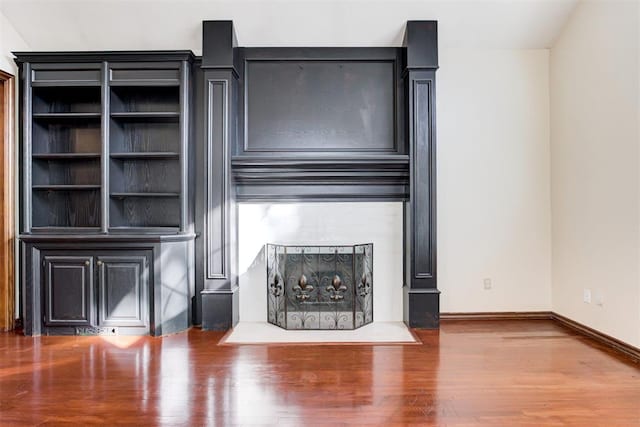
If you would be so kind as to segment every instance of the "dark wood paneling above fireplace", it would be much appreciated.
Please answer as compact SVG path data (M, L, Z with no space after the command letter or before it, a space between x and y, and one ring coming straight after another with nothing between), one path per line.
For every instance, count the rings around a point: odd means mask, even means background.
M336 156L346 152L364 154L405 152L404 142L399 139L397 123L401 121L399 100L402 90L399 82L401 50L393 48L370 49L350 48L315 49L277 48L265 49L246 48L238 51L242 58L241 78L243 82L240 108L244 113L244 136L235 152L240 155L289 156L309 155Z
M237 185L237 200L242 201L294 201L377 200L406 201L409 196L409 165L408 146L405 134L404 81L402 71L403 48L285 48L237 48L239 81L238 116L238 137L233 145L232 169Z

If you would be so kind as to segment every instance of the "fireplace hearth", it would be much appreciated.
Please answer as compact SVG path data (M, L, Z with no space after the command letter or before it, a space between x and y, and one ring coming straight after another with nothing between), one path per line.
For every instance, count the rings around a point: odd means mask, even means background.
M267 260L267 315L269 323L291 330L343 330L356 329L373 321L373 244L365 244L349 246L291 246L268 244L266 248Z

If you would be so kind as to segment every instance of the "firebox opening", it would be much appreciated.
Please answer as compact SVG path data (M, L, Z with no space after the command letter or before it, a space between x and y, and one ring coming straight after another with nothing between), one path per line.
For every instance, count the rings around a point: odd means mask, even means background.
M267 293L266 288L267 244L290 246L353 246L354 243L372 243L376 251L371 264L375 279L372 307L373 322L403 322L403 206L401 202L302 202L298 203L238 203L239 267L239 322L267 323Z

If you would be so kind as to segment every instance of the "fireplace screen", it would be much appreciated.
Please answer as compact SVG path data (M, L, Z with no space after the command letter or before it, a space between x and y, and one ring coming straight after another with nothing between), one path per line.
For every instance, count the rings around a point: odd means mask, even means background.
M300 329L343 330L357 328L373 322L372 276L373 244L366 244L350 246L288 246L268 244L266 248L267 258L267 282L268 322L286 329Z

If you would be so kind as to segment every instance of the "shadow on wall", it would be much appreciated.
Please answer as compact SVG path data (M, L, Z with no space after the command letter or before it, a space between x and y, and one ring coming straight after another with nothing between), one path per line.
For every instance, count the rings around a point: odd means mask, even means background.
M239 286L240 310L239 317L241 321L254 322L265 322L267 318L266 260L265 244L269 242L294 241L302 233L301 212L295 204L272 204L264 205L252 204L243 206L239 220L242 225L239 230L239 243Z
M239 274L243 275L253 264L258 253L264 250L264 243L281 243L296 242L300 240L300 235L304 234L303 213L296 204L243 204L239 210L238 223L240 224L239 231ZM306 214L307 228L319 229L318 221Z
M245 271L240 274L239 281L242 285L239 290L241 299L246 298L251 300L252 304L240 304L240 320L251 322L263 322L267 320L267 300L266 277L266 245L262 245L259 251Z

